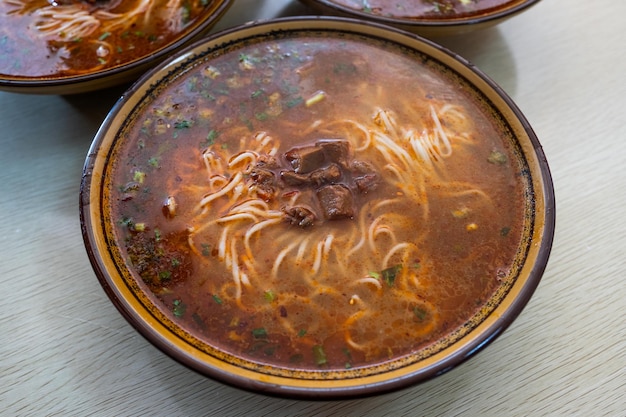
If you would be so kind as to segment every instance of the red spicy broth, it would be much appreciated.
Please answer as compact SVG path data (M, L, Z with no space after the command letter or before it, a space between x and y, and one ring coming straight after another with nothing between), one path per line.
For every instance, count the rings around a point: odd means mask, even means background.
M387 0L331 0L333 3L356 10L381 16L393 18L412 19L442 19L459 18L482 15L519 2L519 0L415 0L401 0L391 2Z
M139 59L157 51L178 39L196 25L198 21L214 10L213 2L208 0L189 2L170 0L147 1L143 0L123 1L118 0L102 2L73 0L51 2L47 0L0 0L0 75L19 78L40 77L61 78L113 68Z
M524 169L511 136L476 93L461 80L424 57L385 42L375 42L354 36L332 37L320 32L240 42L187 68L146 96L121 134L123 144L117 145L106 211L115 224L115 240L136 281L145 288L173 326L178 326L196 343L221 350L250 362L270 364L285 369L337 369L356 368L413 354L457 333L486 306L493 295L505 291L515 275L515 262L524 251L523 232L526 209Z

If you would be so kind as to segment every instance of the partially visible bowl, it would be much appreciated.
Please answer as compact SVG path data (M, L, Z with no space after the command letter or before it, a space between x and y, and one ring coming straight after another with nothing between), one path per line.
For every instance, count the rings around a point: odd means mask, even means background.
M429 41L388 26L348 19L307 17L258 22L225 31L198 42L144 75L117 103L97 133L85 162L80 195L81 227L88 255L104 290L127 320L156 347L197 372L250 391L298 398L338 398L378 394L429 379L446 372L475 354L502 333L521 312L539 283L548 260L554 232L554 193L548 166L533 130L509 96L470 63Z
M206 0L190 3L179 0L131 1L114 0L109 2L50 2L46 0L9 0L0 2L0 90L22 93L49 94L71 94L96 90L133 81L142 73L179 49L206 34L231 5L233 0Z
M433 36L452 35L464 33L493 26L521 13L539 2L539 0L444 0L439 1L425 0L401 0L397 1L375 0L366 1L354 0L300 0L304 3L325 14L357 18L389 25L424 36Z

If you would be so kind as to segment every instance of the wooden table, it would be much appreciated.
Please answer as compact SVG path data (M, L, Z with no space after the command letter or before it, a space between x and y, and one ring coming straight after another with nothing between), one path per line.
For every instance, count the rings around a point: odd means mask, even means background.
M405 390L376 397L348 401L312 402L272 398L241 391L197 375L161 353L131 328L107 298L89 264L79 227L78 196L82 167L92 136L123 89L65 97L0 93L0 393L0 415L121 416L252 416L256 415L393 416L626 416L626 99L626 1L544 0L526 13L489 30L436 40L473 62L503 87L529 119L542 143L554 177L557 206L557 228L551 259L539 288L523 313L497 341L466 363L436 379ZM255 19L312 13L295 1L238 0L215 30Z

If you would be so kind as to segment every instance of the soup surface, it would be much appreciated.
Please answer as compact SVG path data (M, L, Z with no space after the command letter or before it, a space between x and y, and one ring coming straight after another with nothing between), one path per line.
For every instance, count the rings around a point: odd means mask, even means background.
M387 0L331 0L333 3L353 9L377 15L394 18L413 19L441 19L458 18L472 16L477 16L485 13L489 13L501 7L520 2L516 0L406 0L400 0L391 2Z
M515 278L515 260L524 255L523 232L526 208L524 171L513 140L480 99L464 82L424 57L390 44L357 37L328 35L322 32L254 39L228 46L224 52L206 55L146 95L120 133L120 141L113 150L112 185L106 200L119 250L140 286L148 291L170 321L197 340L254 363L266 363L289 369L346 369L394 359L418 352L461 328L486 306L487 301Z
M84 0L0 0L0 75L15 77L64 77L111 68L136 60L162 48L177 39L211 10L211 0L184 1L180 0L134 0L126 1L116 0L106 1Z

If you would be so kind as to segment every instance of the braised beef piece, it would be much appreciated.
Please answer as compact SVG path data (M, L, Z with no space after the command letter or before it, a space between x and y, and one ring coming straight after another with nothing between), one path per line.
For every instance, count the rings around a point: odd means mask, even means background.
M353 180L359 192L364 194L376 188L378 184L379 178L373 166L369 162L355 160L351 162L350 167L353 176Z
M355 160L350 162L350 169L353 173L355 176L359 176L361 174L368 174L375 173L376 171L373 165L368 162L359 160Z
M339 164L343 166L346 166L349 159L349 142L345 140L337 139L324 139L317 142L316 146L322 148L326 161Z
M330 185L326 185L318 189L316 193L325 218L328 220L332 220L344 218L354 218L354 209L353 198L350 190L346 186L339 184L332 184Z
M340 180L342 175L341 169L338 165L334 163L326 167L317 169L307 174L300 174L293 171L281 171L281 177L286 184L291 185L319 186L323 184L327 184L334 183Z
M314 192L317 201L312 204L322 212L315 213L313 209L299 206L283 209L285 218L289 223L302 227L312 226L318 217L327 220L353 218L355 214L355 196L368 193L376 188L379 183L380 177L373 165L365 161L351 160L350 142L340 139L320 139L313 145L292 148L283 155L284 159L267 156L259 160L251 176L260 191L266 193L264 198L276 195L277 190L301 192L308 189ZM285 161L289 168L285 169ZM278 175L282 181L277 181Z
M259 197L265 201L269 201L273 199L276 191L276 181L274 173L271 171L257 166L251 171L250 176L252 180L256 185L256 190Z
M338 182L342 176L342 172L339 166L333 163L327 167L316 170L312 172L309 176L310 179L314 185L319 186L325 184L329 184Z
M313 146L306 146L308 147L294 148L285 153L285 158L291 165L296 173L304 174L324 166L325 157L323 149L321 147Z
M370 191L376 188L378 184L378 176L375 174L366 174L359 177L354 178L354 182L356 186L359 193L365 194Z
M265 154L260 154L257 159L256 166L259 167L268 169L272 170L273 169L278 169L280 168L280 164L277 158L273 156Z
M305 207L299 206L296 206L288 208L283 208L282 210L285 214L285 218L290 224L299 226L304 228L313 225L316 218L315 214L309 209Z

